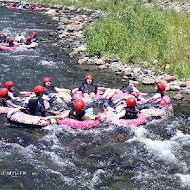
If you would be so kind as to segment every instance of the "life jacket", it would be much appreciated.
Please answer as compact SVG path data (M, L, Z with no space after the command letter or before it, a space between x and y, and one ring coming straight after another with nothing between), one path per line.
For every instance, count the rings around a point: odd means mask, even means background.
M131 94L132 92L133 94L133 89L132 85L124 85L119 89L124 93L126 93L127 92Z
M32 42L37 42L38 41L36 37L33 37L31 41Z
M79 90L82 91L83 95L85 93L91 94L89 93L95 93L96 95L97 91L97 86L93 85L95 84L90 84L84 83L80 86L82 87L79 87Z
M9 47L13 47L14 45L14 43L13 42L9 42Z
M14 91L13 91L9 89L9 93L10 91L12 93L14 97L23 97L19 91L20 90L14 89Z
M32 42L29 40L28 39L25 43L25 45L31 45Z
M45 117L46 110L45 109L44 102L43 102L44 100L40 97L35 97L31 99L30 98L28 106L29 110L29 114L32 115Z
M44 86L45 88L45 93L43 94L47 95L51 93L57 93L56 89L55 89L54 85L49 85L51 86Z
M125 110L125 115L121 118L119 119L136 119L138 116L138 109L137 111L136 107L128 108L130 107L126 107L124 108Z
M81 121L83 116L85 115L85 111L84 110L78 114L77 113L74 109L70 111L69 114L69 118L75 119Z

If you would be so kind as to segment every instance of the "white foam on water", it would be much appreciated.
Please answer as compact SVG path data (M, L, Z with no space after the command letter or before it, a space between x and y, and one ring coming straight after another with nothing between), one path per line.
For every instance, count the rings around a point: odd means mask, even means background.
M59 166L62 167L69 167L67 166L71 167L75 167L75 165L72 161L71 163L68 159L63 159L58 155L54 152L44 151L43 153L48 156L50 157L50 158L53 162L54 163Z
M97 189L95 187L95 185L96 185L100 183L101 181L101 174L104 174L106 172L102 169L97 169L94 173L90 183L89 186L90 184L90 189L93 190Z
M177 134L176 132L175 136L172 137L171 140L175 141L183 145L190 145L190 135L188 134L183 134L181 131L177 130Z
M182 187L186 187L186 188L190 187L190 174L185 174L187 175L183 174L176 174L175 176L179 177L180 178Z
M147 138L143 138L139 141L143 143L144 143L147 149L158 158L162 160L165 160L166 162L170 162L174 163L173 162L177 163L177 159L175 155L174 154L173 152L172 154L172 149L178 147L178 144L172 141L168 141L152 140Z
M55 66L57 63L53 61L49 61L43 60L38 63L41 65L53 67L55 67Z

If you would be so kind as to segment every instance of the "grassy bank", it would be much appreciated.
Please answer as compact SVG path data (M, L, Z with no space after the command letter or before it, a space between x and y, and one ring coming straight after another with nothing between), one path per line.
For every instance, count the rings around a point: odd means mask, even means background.
M186 13L178 13L174 11L165 11L156 6L147 8L141 3L130 3L126 0L122 2L118 0L77 0L79 1L71 0L45 0L42 2L50 3L54 3L100 9L106 10L107 14L103 17L96 20L94 25L86 29L85 33L87 40L87 54L91 56L96 55L102 56L103 55L107 55L120 58L124 62L135 64L139 64L143 67L153 68L157 71L165 71L176 74L181 78L190 78L190 34L189 30L190 26L190 14ZM181 0L177 1L181 3Z
M164 70L167 68L168 72L176 74L182 78L186 78L190 77L190 54L189 50L190 40L190 35L189 31L190 25L190 15L183 13L178 13L174 11L165 11L158 7L148 8L143 5L137 4L120 4L119 6L115 6L109 10L107 15L97 20L93 26L86 29L87 44L88 50L88 55L104 55L119 56L123 62L128 62L134 64L140 64L144 67L152 67L157 71Z

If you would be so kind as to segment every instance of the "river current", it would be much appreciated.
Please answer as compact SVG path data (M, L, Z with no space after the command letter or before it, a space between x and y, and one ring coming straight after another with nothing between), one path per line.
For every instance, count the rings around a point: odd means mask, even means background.
M21 189L28 190L43 190L120 190L147 190L151 189L156 190L186 190L190 188L190 105L186 104L180 105L173 102L174 113L165 118L151 120L146 125L136 128L118 127L113 125L101 124L98 128L87 130L77 130L71 129L65 126L49 126L41 129L35 128L27 128L20 126L13 125L7 122L6 116L0 114L0 189L7 190L17 190ZM73 89L79 85L86 73L92 73L95 77L96 84L103 86L118 87L122 85L119 78L109 70L100 71L94 66L83 66L77 64L76 61L69 58L66 53L57 46L55 41L48 39L48 33L52 31L55 27L49 18L37 12L13 11L0 6L0 30L14 35L18 30L22 30L25 35L31 34L34 30L38 32L41 40L38 48L33 50L13 51L0 51L0 73L1 85L8 80L13 80L19 90L24 90L31 91L34 86L41 83L43 77L47 76L51 77L54 84L58 87ZM152 87L145 90L151 91Z

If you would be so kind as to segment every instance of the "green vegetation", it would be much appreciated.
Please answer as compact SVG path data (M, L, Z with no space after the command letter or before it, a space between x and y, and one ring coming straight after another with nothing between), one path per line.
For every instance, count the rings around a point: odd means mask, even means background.
M143 66L153 67L156 71L165 70L165 66L169 64L169 72L177 74L180 77L190 77L190 52L189 48L190 42L190 35L189 31L190 25L190 15L183 13L178 13L174 11L165 11L158 7L148 8L141 4L122 4L113 7L108 12L106 16L98 19L92 27L89 26L86 30L87 44L88 49L87 51L88 55L105 55L119 56L123 62L135 63L137 64L141 62L149 62Z
M138 64L142 62L147 62L147 64L141 64L141 66L154 68L156 71L165 70L167 64L167 72L177 75L182 78L186 78L190 77L190 13L178 13L173 10L164 10L157 6L149 7L144 6L141 1L137 1L137 3L125 0L121 1L117 0L74 0L43 0L46 2L87 7L106 10L106 14L100 18L96 20L93 26L87 26L85 33L87 40L87 53L89 56L98 55L98 56L107 55L120 58L123 62L127 62L133 64ZM176 0L180 2L183 0ZM158 0L152 0L155 2Z

